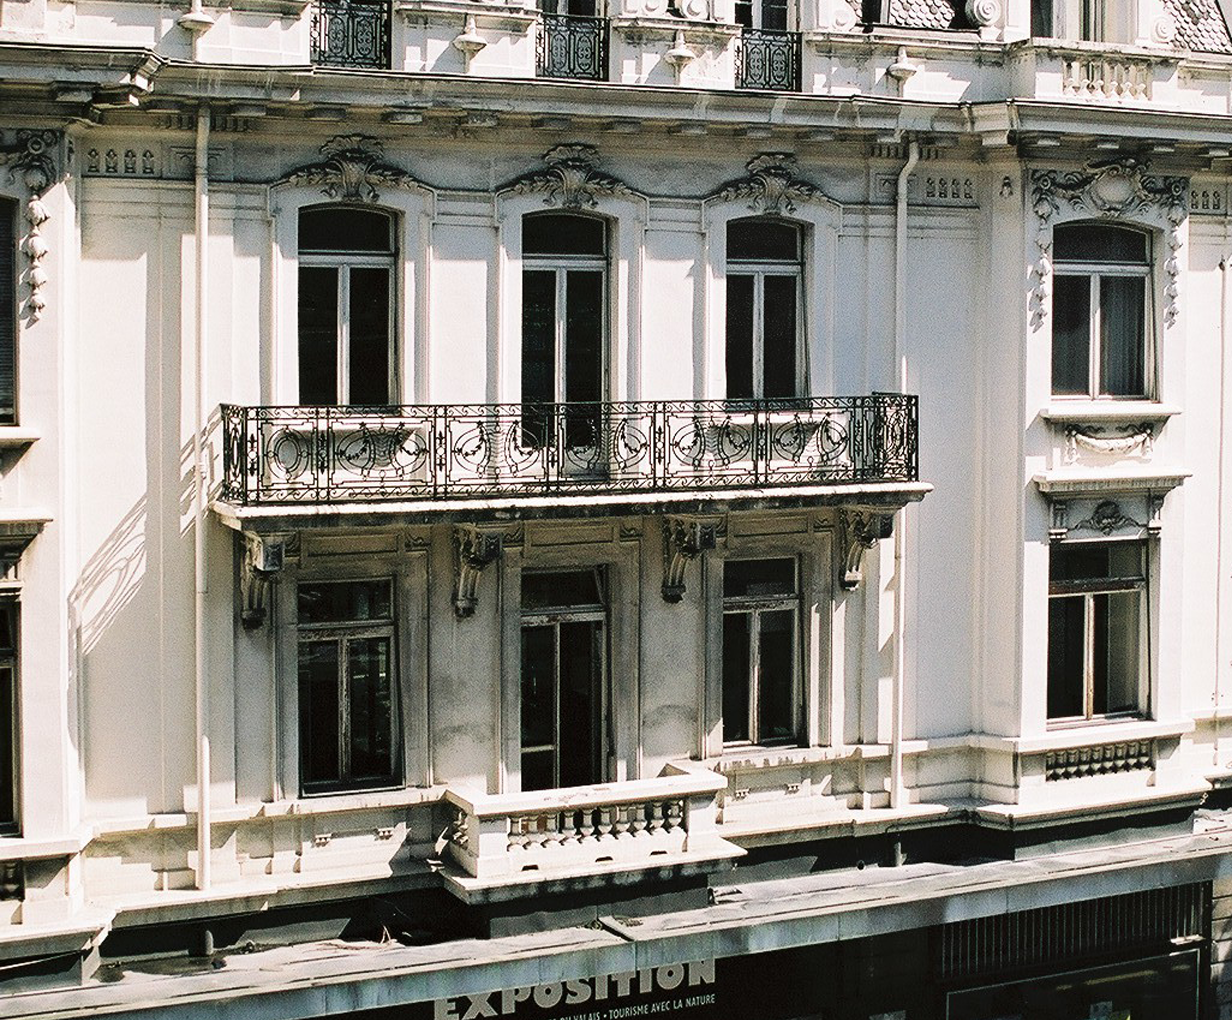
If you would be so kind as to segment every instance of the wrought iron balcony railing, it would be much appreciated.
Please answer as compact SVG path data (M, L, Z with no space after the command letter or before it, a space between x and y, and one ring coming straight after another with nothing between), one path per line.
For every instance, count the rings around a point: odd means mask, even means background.
M880 392L869 396L756 401L684 401L577 404L433 405L379 408L316 406L292 407L223 405L223 500L234 505L299 504L510 497L542 495L695 492L918 480L918 397Z
M311 59L313 64L340 67L386 69L391 68L391 0L317 0L313 9L311 27Z
M606 18L543 12L541 16L536 55L538 76L569 79L606 81L608 77L608 22Z
M736 82L738 88L780 91L801 91L801 37L799 33L744 27L737 44Z

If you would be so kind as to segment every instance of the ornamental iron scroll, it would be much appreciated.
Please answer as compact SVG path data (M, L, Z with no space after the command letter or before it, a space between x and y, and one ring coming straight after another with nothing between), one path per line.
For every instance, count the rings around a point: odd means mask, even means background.
M519 194L545 193L544 203L574 209L597 206L599 198L632 196L634 192L629 186L615 178L597 172L598 152L594 146L580 144L569 144L553 147L542 158L548 165L547 169L529 173L515 180L504 189Z
M1032 203L1038 222L1037 242L1038 256L1031 274L1037 279L1033 291L1033 325L1039 325L1051 288L1052 260L1051 222L1064 205L1073 210L1099 218L1117 219L1138 217L1145 211L1158 210L1166 220L1168 253L1164 266L1168 281L1165 287L1164 322L1171 327L1178 315L1180 227L1188 216L1189 178L1149 174L1149 164L1130 157L1118 159L1087 162L1081 171L1036 170L1032 172Z
M333 201L375 203L381 198L377 187L411 189L423 186L405 170L384 162L383 146L378 139L358 134L330 138L318 150L325 159L294 171L280 182L289 185L320 184L324 195Z
M40 129L24 129L16 132L15 144L0 149L0 166L8 166L10 180L20 180L30 192L24 215L29 227L23 246L27 259L26 280L30 291L25 304L31 323L38 321L47 303L43 292L49 280L43 262L50 251L42 229L50 215L43 201L44 194L51 185L61 178L55 157L63 132Z
M797 202L805 202L825 197L818 187L797 177L798 162L794 154L785 152L765 152L755 157L746 164L748 174L746 178L728 183L714 195L722 201L747 201L750 210L766 215L787 215L795 212Z

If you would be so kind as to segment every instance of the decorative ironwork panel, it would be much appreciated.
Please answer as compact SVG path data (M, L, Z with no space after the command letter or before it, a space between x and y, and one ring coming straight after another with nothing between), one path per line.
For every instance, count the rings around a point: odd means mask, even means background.
M742 29L737 48L737 88L782 91L800 91L801 59L801 37L799 33L747 28Z
M346 407L223 407L223 499L236 504L283 504L514 496L550 493L631 493L651 491L692 491L917 480L917 397L887 393L853 398L809 398L761 401L689 401L549 404L439 405L380 408Z
M537 40L537 75L544 77L604 81L608 79L608 22L606 18L548 13L542 13Z
M314 6L311 28L311 59L314 64L343 67L387 69L391 66L390 45L391 5L389 0L317 0Z

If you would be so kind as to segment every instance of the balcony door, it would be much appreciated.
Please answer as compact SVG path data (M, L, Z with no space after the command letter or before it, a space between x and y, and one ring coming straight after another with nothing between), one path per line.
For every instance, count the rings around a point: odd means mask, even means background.
M607 233L604 221L594 217L567 214L545 213L526 216L523 225L522 402L528 405L524 418L524 439L538 447L562 441L566 447L598 447L600 414L595 404L603 398L607 325ZM571 409L559 405L588 405Z
M527 791L589 785L606 780L609 744L606 613L600 569L564 572L526 573L522 579L521 675L521 758L522 790Z
M787 0L735 0L735 15L737 24L746 29L780 32L789 31L789 9Z

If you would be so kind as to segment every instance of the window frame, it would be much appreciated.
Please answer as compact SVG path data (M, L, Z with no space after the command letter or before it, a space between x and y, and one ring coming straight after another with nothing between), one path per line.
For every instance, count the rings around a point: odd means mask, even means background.
M319 406L349 407L362 406L391 406L397 404L399 368L397 329L399 245L399 218L395 212L381 207L359 209L361 213L382 215L388 222L390 251L382 253L340 248L328 250L304 250L297 246L297 304L300 296L300 270L307 268L337 269L338 288L336 298L336 390L334 403ZM388 276L387 318L387 361L386 400L384 404L360 405L351 401L350 341L351 337L350 288L352 269L386 269ZM353 207L324 203L305 206L297 210L297 219L305 214L333 209L353 212ZM302 371L297 373L299 379L298 404L304 404ZM296 341L296 358L300 359L301 328L297 322Z
M5 275L9 298L8 303L0 301L0 316L4 317L10 330L11 349L8 353L12 363L12 394L0 393L0 426L11 426L19 423L19 361L18 357L21 303L19 296L21 239L20 222L21 203L14 197L0 193L0 218L5 224L9 234L4 248L11 262ZM12 405L5 409L4 399L7 395ZM0 297L5 293L0 286ZM0 262L0 272L4 264Z
M1151 709L1152 640L1152 543L1146 538L1133 538L1060 542L1050 547L1049 566L1047 627L1045 657L1045 717L1048 729L1060 729L1149 718ZM1096 614L1095 599L1101 595L1122 594L1138 592L1136 609L1138 624L1136 657L1137 671L1135 708L1099 713L1094 711L1095 687ZM1052 609L1055 600L1079 598L1083 599L1083 670L1083 715L1053 716L1048 713L1048 698L1053 687L1052 660ZM1136 577L1056 581L1051 579L1052 559L1058 549L1094 548L1132 545L1138 547L1141 575Z
M1157 399L1158 352L1157 343L1158 327L1156 309L1155 236L1152 230L1136 225L1110 224L1095 221L1081 220L1058 224L1054 229L1054 245L1056 230L1103 226L1142 235L1147 253L1142 263L1095 261L1069 261L1053 258L1053 297L1050 393L1054 400L1109 401L1152 401ZM1113 394L1104 391L1101 368L1103 349L1103 306L1101 283L1106 278L1141 279L1143 288L1142 347L1143 392L1135 394ZM1081 393L1057 393L1055 354L1056 332L1056 281L1059 277L1088 279L1088 314L1087 389Z
M10 616L9 624L13 642L11 650L0 651L0 672L8 670L10 716L5 727L9 733L11 782L8 794L11 798L11 817L6 818L0 812L0 836L16 836L21 834L22 799L21 766L21 655L21 622L20 601L17 591L11 588L0 588L0 611ZM15 560L4 557L6 567L5 574L11 577L16 565ZM0 726L6 722L0 717Z
M725 283L727 320L724 331L724 365L731 345L731 282L733 277L751 277L753 281L753 327L751 339L752 393L749 397L732 397L730 380L727 375L726 400L800 399L809 393L808 365L806 331L807 313L805 306L805 253L806 243L804 225L798 222L776 217L754 216L733 218L724 224ZM795 280L794 371L795 393L768 399L765 394L765 290L767 277L790 278ZM744 259L734 258L729 254L731 226L739 223L760 223L789 226L796 232L796 260Z
M803 588L803 569L799 555L786 554L780 555L732 555L722 559L724 573L730 563L790 560L792 564L794 594L790 595L727 596L721 579L718 587L722 622L719 633L724 634L727 616L743 615L748 619L749 646L747 668L748 698L747 738L728 739L725 717L723 723L722 745L725 750L752 747L800 746L804 742L805 720L804 661L802 633ZM760 617L764 613L789 611L791 615L791 675L792 736L765 740L761 738L760 697ZM725 699L727 651L724 641L720 653L720 696Z
M405 786L404 720L400 639L399 578L394 571L372 574L345 574L335 577L299 576L289 585L294 635L293 686L295 690L296 765L299 795L304 798L395 789ZM389 643L390 707L389 735L391 762L390 776L354 779L343 766L348 752L343 738L348 731L348 700L344 695L350 674L349 661L346 650L351 641L386 637ZM338 703L339 777L337 781L307 781L305 765L307 752L303 732L305 705L302 689L300 649L305 643L335 641L338 645ZM387 620L304 623L299 620L297 605L300 585L367 583L383 581L389 585L390 616Z

